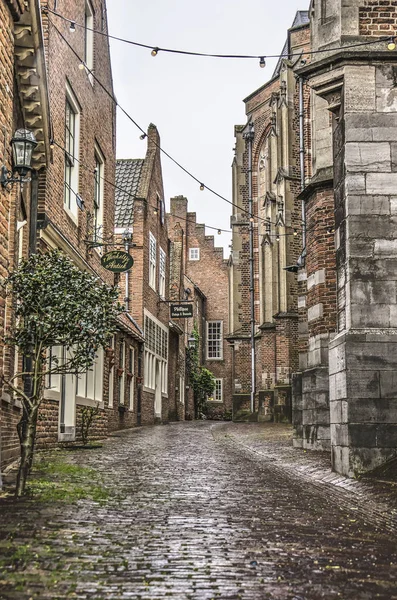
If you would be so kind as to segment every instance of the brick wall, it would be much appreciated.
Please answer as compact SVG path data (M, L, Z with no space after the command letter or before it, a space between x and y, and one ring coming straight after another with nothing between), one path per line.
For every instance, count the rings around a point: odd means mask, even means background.
M55 17L42 14L48 73L49 98L54 142L50 166L40 175L39 192L39 219L42 225L40 232L40 249L59 244L77 264L87 263L107 284L114 284L114 275L100 266L101 250L90 250L85 242L93 237L95 147L99 149L104 158L103 205L103 229L100 233L101 238L110 240L113 234L114 209L115 147L115 104L106 92L85 70L79 70L79 57L84 58L84 29L78 28L72 34L67 23ZM65 119L66 89L68 84L79 107L80 130L78 158L79 172L78 183L72 193L72 203L76 201L73 192L79 193L84 200L85 211L78 210L75 219L64 209ZM43 402L38 429L38 447L57 444L58 435L58 403L50 399ZM107 39L102 35L94 34L94 73L109 93L113 94L109 49ZM84 23L85 13L85 1L65 0L62 4L62 15L80 23ZM94 29L107 30L106 19L102 19L105 3L101 0L93 0L94 18ZM108 416L105 407L93 425L93 436L104 436L108 423ZM103 397L107 407L108 399L108 371L105 363ZM81 407L76 405L76 439L79 439L79 423ZM72 46L78 56L69 48L67 42ZM115 419L111 420L111 427L115 427ZM67 41L63 40L57 28ZM48 3L44 0L43 7Z
M296 273L286 272L285 267L295 265L302 251L301 201L298 197L301 191L299 133L299 88L293 72L287 66L268 83L245 99L246 111L254 126L252 181L254 224L254 286L255 322L259 329L256 345L257 353L257 390L268 390L280 386L290 386L292 373L298 368L298 307L299 285ZM248 341L240 338L250 335L250 299L249 232L248 216L243 211L248 211L248 150L243 139L244 129L236 126L236 156L234 168L234 202L239 206L233 209L233 258L232 262L233 280L239 283L233 287L233 298L235 321L234 327L236 339L234 358L235 393L248 393L251 388L251 359ZM310 89L306 86L304 90L305 119L304 123L305 139L305 174L308 179L311 174ZM289 40L291 53L308 50L310 46L310 33L308 25L291 31ZM280 197L284 205L281 212L285 224L277 225ZM270 222L270 233L264 222L267 218ZM275 240L278 232L281 239Z
M368 0L363 3L363 6L359 7L359 34L365 36L373 36L378 37L390 34L395 36L397 32L397 19L396 4L395 0Z
M317 192L310 197L306 203L307 227L308 231L307 242L307 248L306 271L308 279L307 304L307 310L319 305L323 306L321 316L309 321L309 333L311 337L316 335L335 331L336 327L336 268L334 232L335 228L334 209L334 196L333 189L325 189ZM325 276L311 282L318 272L323 272Z
M182 256L175 256L173 277L176 284L183 270L187 278L186 286L177 285L179 295L182 287L191 289L190 299L194 301L195 311L195 317L184 323L186 337L193 329L195 323L198 328L200 337L200 352L203 365L211 371L217 379L223 379L223 406L216 409L230 411L232 406L231 355L230 348L225 339L229 332L229 299L228 264L223 255L223 248L216 248L214 236L206 234L204 225L196 222L196 214L188 211L188 200L182 196L171 199L171 213L168 217L170 234L175 254L178 248L183 247ZM209 360L206 355L206 321L222 321L223 327L223 360ZM197 261L189 260L189 248L198 248L200 257ZM200 301L200 293L194 289L196 285L205 298L203 306ZM199 305L204 312L200 314Z
M15 130L23 124L17 86L15 79L14 54L14 21L20 17L23 8L18 1L0 0L0 72L2 72L0 90L0 165L5 165L10 171L11 167L11 139ZM28 215L30 192L29 186L25 186L21 201L18 187L14 185L11 190L0 187L0 278L6 277L15 264L16 238L16 219L21 217L20 205L24 204ZM15 399L10 391L0 387L0 469L17 457L19 453L19 441L16 428L21 416L20 402ZM4 339L5 330L12 324L12 300L5 297L4 288L0 288L0 340ZM10 348L5 348L1 341L0 346L0 373L7 375L14 373L14 351Z

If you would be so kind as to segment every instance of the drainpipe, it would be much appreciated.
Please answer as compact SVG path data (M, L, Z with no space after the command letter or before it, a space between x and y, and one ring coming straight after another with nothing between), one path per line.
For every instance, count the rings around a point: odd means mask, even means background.
M253 414L255 411L256 373L255 346L255 312L254 279L254 234L253 211L252 182L252 150L254 135L254 126L252 122L249 125L249 132L244 134L244 138L248 143L248 181L249 203L249 216L250 220L249 227L249 244L250 288L250 321L251 331L250 335L251 343L251 396L250 409Z
M125 273L125 308L126 312L129 312L129 273L128 269ZM129 251L129 245L128 241L126 241L125 246L125 252L128 253Z
M29 227L29 233L28 256L30 257L37 252L37 223L38 201L38 170L32 169L31 174L31 191L30 204ZM30 398L32 394L32 379L30 375L24 377L24 393ZM24 369L27 373L32 371L32 360L31 356L23 356ZM23 412L26 419L28 418L24 404Z
M127 229L123 232L122 237L124 244L125 251L128 255L129 251L130 245L132 241L132 233ZM125 271L125 309L128 314L129 311L129 271Z
M140 426L142 422L142 389L143 383L140 383L139 383L137 387L137 426ZM142 366L143 362L144 344L140 342L139 346L138 359L138 377L140 382L141 382L142 378Z
M303 77L299 76L299 144L300 166L301 190L302 192L305 188L305 157L304 134L304 93L303 86L304 82ZM306 247L306 219L305 202L302 198L301 210L302 226L302 246L304 251Z

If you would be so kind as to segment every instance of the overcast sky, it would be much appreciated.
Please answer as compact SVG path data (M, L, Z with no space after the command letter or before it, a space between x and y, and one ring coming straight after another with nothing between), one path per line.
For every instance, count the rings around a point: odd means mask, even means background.
M246 123L243 99L271 78L276 60L268 59L266 69L261 69L257 60L233 60L191 57L162 53L153 58L148 50L113 41L111 47L115 93L119 103L145 131L151 122L157 126L161 137L161 146L202 182L231 200L232 164L234 141L234 125ZM276 2L268 0L202 0L194 2L187 0L108 0L107 5L110 34L149 45L209 53L267 55L280 53L297 10L306 10L310 0L280 0ZM217 228L230 229L231 206L207 191L201 192L197 184L163 155L162 162L165 195L168 208L170 196L185 195L189 201L189 210L197 212L197 220ZM140 132L118 110L117 147L117 158L144 158L147 142L139 139ZM220 235L207 229L207 235L214 233L216 245L224 245L227 257L231 234Z

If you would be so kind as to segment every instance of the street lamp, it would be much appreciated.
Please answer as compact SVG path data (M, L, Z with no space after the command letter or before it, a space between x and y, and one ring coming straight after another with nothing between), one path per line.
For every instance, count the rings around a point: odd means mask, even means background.
M31 180L25 176L32 170L31 162L33 152L38 143L35 138L34 134L30 131L25 129L18 129L15 133L11 141L13 154L13 171L11 172L3 165L0 172L0 181L3 188L6 188L9 184L17 182L23 183ZM13 176L15 172L19 175L17 177Z
M188 339L188 345L189 349L194 349L196 346L196 338L192 335L194 334L190 334L189 338Z

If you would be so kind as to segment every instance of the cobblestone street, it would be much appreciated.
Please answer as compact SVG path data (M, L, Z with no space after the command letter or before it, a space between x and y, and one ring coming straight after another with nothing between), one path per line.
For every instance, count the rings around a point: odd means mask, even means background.
M216 424L206 421L153 427L122 433L106 441L100 450L70 452L69 461L98 469L111 493L105 503L83 500L71 505L40 505L8 499L0 501L0 556L27 546L31 559L20 570L17 583L9 578L11 566L4 568L0 578L0 599L5 600L87 598L98 600L175 598L201 600L220 598L265 599L389 599L397 598L396 514L391 507L396 506L396 487L389 482L349 481L329 473L328 456L308 454L292 448L290 428L285 426Z

